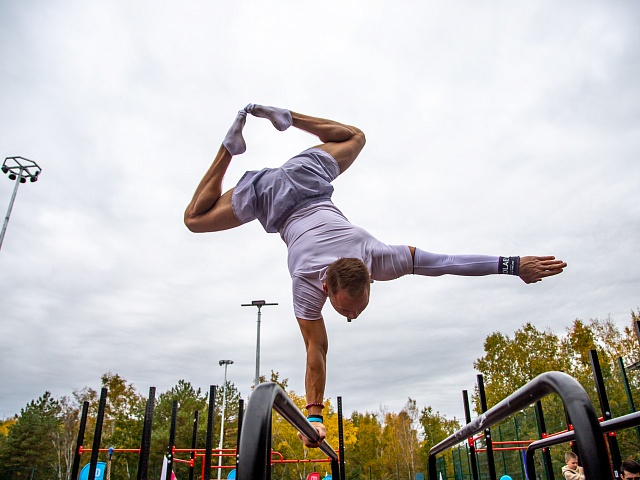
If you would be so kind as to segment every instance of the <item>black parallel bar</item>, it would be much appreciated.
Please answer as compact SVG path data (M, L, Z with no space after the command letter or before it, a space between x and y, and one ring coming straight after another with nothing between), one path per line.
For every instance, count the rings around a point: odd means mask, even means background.
M564 433L545 438L531 443L527 449L526 454L527 474L528 478L535 478L535 466L533 461L536 450L575 440L575 431L570 431ZM600 422L600 427L603 433L625 429L640 425L640 412L634 412L634 413L619 417L606 421ZM610 471L605 478L611 478Z
M84 442L84 438L86 427L88 413L89 401L84 401L83 405L77 438L76 447L74 454L74 458L72 467L71 480L77 480L79 472L79 468L82 454L81 451Z
M237 480L266 480L270 478L271 464L271 445L269 440L272 426L272 409L274 409L303 435L313 442L318 442L320 439L317 431L307 420L303 414L276 383L268 382L259 385L255 388L246 409L238 458ZM339 467L336 472L333 465L339 466L338 456L325 440L319 447L332 460L332 474L336 480L339 480Z
M92 449L90 465L88 474L88 478L94 479L96 471L101 440L102 430L106 405L107 393L107 389L102 387L99 403Z
M472 436L480 432L485 428L492 425L525 408L547 395L557 393L562 400L568 412L573 424L580 453L587 478L597 478L602 479L609 478L609 462L605 444L596 413L584 388L573 378L563 372L547 372L538 376L467 425L432 448L429 453L429 470L430 480L437 480L436 468L436 455Z
M598 356L597 351L593 349L589 351L590 360L594 377L603 419L605 421L613 418L603 377ZM613 469L614 478L620 478L620 469L622 461L616 436L610 434L607 438Z
M546 424L542 407L542 403L539 399L535 404L536 419L540 438L544 438L547 433L546 428ZM549 449L543 449L543 457L545 470L548 480L555 480L555 476L553 470L551 454Z
M167 450L167 467L165 477L166 478L162 480L171 480L173 469L173 450L175 443L176 426L177 420L178 404L178 400L173 400L172 407L172 414L171 418L169 438L169 442Z
M488 425L484 430L486 446L486 452L488 468L490 480L497 480L493 450L493 445L490 427ZM478 374L477 379L481 408L483 415L487 410L487 404L483 378L482 374Z
M344 447L344 443L343 420L342 401L342 397L338 395L337 399L338 415L338 427L339 449L339 456L340 478L345 480L345 470Z
M211 476L211 461L213 437L214 416L215 410L215 404L216 386L211 384L210 389L208 410L207 427L205 445L204 472L204 476L203 480L210 480Z
M479 480L475 447L474 443L469 443L469 460L471 468L473 480ZM466 424L470 424L472 420L471 421L470 405L467 390L463 390L463 400L465 415Z
M156 387L150 387L148 399L146 403L141 444L137 477L137 480L147 480L148 476L151 441L152 424L154 409Z
M239 398L238 409L238 425L236 451L236 472L238 467L238 458L240 446L241 435L243 422L244 412L244 400Z
M199 411L194 411L193 426L191 446L191 450L190 457L191 463L189 471L189 480L194 480L195 462L195 450L197 447L197 437L199 418Z

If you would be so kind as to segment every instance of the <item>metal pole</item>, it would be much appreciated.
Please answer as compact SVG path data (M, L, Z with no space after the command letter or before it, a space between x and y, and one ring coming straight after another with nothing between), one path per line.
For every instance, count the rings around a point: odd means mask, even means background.
M469 452L470 454L469 459L472 476L473 480L479 480L479 475L476 456L475 447L474 443L467 442L469 443ZM463 403L465 414L465 418L466 424L471 423L471 417L470 408L467 390L463 390Z
M257 330L256 353L256 365L254 381L254 388L258 386L259 382L260 360L260 335L261 313L261 307L265 306L269 306L278 305L278 303L268 303L264 300L255 300L248 304L241 304L241 306L255 306L258 308L257 319Z
M618 363L626 393L630 409L630 413L634 413L636 411L631 390L629 385L628 378L626 374L626 370L623 361L621 357L618 358ZM636 426L636 432L640 442L640 427Z
M0 234L0 248L1 248L5 234L8 224L12 209L17 194L18 186L19 188L20 181L23 177L22 176L22 169L19 174L15 181L15 185L13 191L10 201L6 216L5 217L3 226L2 230Z
M256 351L256 363L254 381L254 387L259 384L260 359L260 337L261 315L261 306L258 306L257 317L257 328Z
M601 408L602 414L604 420L609 420L613 418L599 361L597 351L592 349L589 353L596 388ZM609 446L614 478L616 479L620 478L620 470L622 461L618 443L614 432L606 436Z
M1 248L12 210L17 193L18 187L20 183L26 183L27 177L33 182L37 181L42 169L32 160L17 156L15 157L6 157L0 170L9 176L10 180L15 180L15 184L3 225L0 235L0 248Z
M224 376L223 393L223 397L221 417L221 425L220 434L218 464L218 480L221 480L222 460L223 460L222 453L224 433L225 409L226 405L226 396L227 374L227 369L228 365L235 363L231 360L220 360L219 363L220 366L224 365L225 371Z
M486 453L490 480L496 480L496 473L494 460L492 439L491 435L491 431L489 427L484 429L486 448ZM484 414L488 410L484 386L483 375L478 373L477 377L478 387L482 413Z

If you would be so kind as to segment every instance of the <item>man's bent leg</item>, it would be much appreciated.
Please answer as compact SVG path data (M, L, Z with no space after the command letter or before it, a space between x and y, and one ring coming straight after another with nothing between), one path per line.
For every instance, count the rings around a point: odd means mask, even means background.
M222 180L233 156L223 144L219 150L212 164L198 186L190 203L185 210L184 221L188 229L197 233L220 231L236 227L242 224L233 213L231 202L233 189L222 195Z
M338 122L326 119L304 115L291 111L293 126L308 132L319 137L323 144L316 146L331 155L337 162L340 168L340 173L343 173L355 160L366 143L366 139L364 133L356 127L345 125Z

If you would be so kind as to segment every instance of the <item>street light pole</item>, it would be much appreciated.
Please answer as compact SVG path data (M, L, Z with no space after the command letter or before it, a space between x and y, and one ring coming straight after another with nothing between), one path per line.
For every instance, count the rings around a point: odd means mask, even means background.
M256 365L254 383L254 387L257 387L259 383L260 357L260 335L261 313L261 307L265 306L269 306L278 305L278 303L266 303L265 300L255 300L248 304L241 304L241 306L255 306L258 308L257 319L257 331L256 354Z
M223 398L221 418L221 426L219 446L218 476L218 480L221 478L222 454L225 416L226 398L227 374L227 369L228 365L235 363L231 360L220 360L219 363L220 366L224 365L225 371L224 375L223 394Z
M15 180L15 185L0 235L0 248L1 248L9 220L12 209L17 193L18 187L20 183L26 183L27 177L32 182L37 182L41 169L34 161L21 157L17 156L15 157L6 157L0 170L4 173L7 174L10 180Z

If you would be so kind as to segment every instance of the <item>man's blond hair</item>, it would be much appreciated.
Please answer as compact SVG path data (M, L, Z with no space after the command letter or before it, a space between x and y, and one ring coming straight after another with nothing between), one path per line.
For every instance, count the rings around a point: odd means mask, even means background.
M330 265L327 270L326 277L326 283L328 291L332 295L336 293L340 290L344 290L350 297L355 298L359 297L368 291L370 282L370 275L365 265L360 259L354 258L341 258Z

